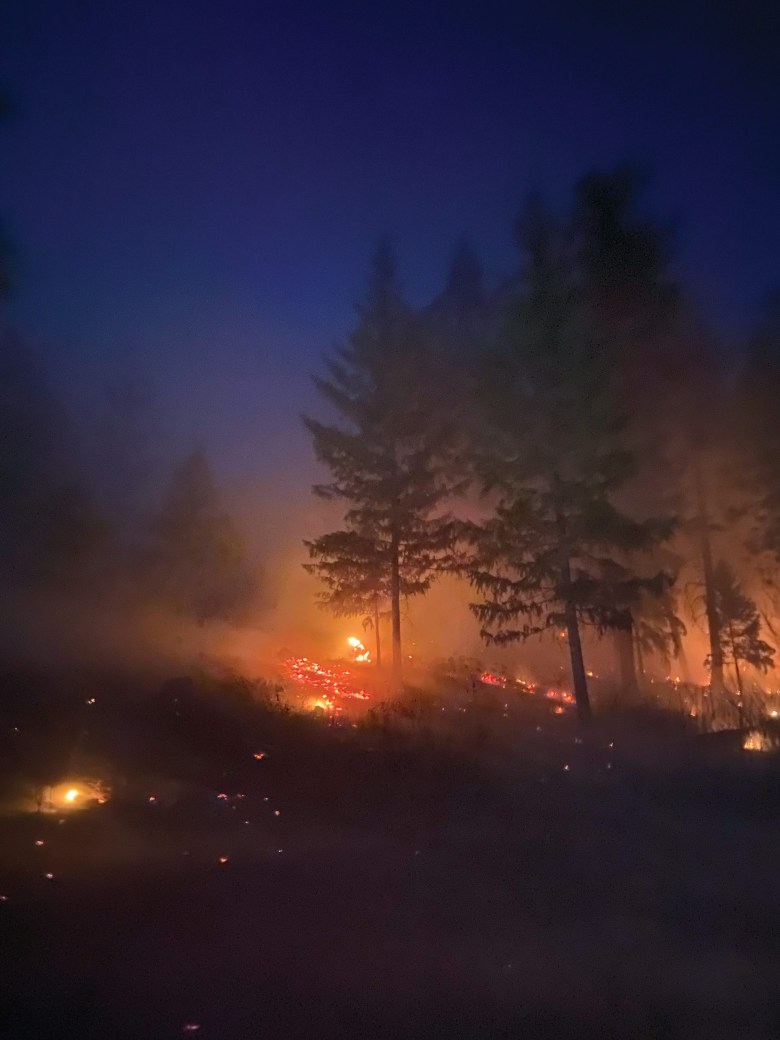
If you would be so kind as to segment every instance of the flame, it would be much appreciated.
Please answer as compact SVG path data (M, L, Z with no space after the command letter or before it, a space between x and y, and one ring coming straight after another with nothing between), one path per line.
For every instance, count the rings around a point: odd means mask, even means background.
M349 636L347 642L353 652L353 660L357 662L370 662L370 653L366 648L360 639L354 636Z
M102 805L106 803L111 795L110 786L103 780L84 777L73 777L70 779L45 789L41 792L39 810L47 812L88 809L96 804Z
M756 729L750 731L745 735L742 746L744 750L751 751L766 752L775 751L777 748L777 742L768 735L760 730Z

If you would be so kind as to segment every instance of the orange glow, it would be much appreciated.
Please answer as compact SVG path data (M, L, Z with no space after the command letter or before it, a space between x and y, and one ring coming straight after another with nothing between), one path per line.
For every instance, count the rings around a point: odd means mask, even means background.
M549 689L545 695L547 699L559 702L563 704L572 705L576 703L574 695L566 691L562 691L554 689Z
M505 688L507 681L506 677L494 674L494 673L485 671L481 674L480 679L481 682L488 685L493 685Z
M777 750L777 742L767 734L758 729L749 731L745 736L742 744L743 750L757 752L771 752Z
M297 683L323 691L324 695L318 698L317 703L331 710L336 710L333 698L368 700L369 696L364 690L354 685L348 668L337 671L335 667L325 667L305 657L292 657L285 660L285 665L291 678Z
M370 654L360 639L353 636L348 637L347 642L353 652L353 660L357 662L370 662Z

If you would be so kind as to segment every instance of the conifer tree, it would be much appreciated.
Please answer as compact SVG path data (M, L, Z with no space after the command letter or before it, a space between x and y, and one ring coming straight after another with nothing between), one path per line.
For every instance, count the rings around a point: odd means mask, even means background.
M195 451L175 470L160 510L150 525L151 542L147 555L147 566L155 592L177 611L194 617L200 622L234 619L248 603L254 590L253 578L248 565L242 540L231 518L225 509L205 455L202 451Z
M578 258L576 226L558 223L537 200L531 202L519 230L526 263L524 288L502 348L493 359L485 379L486 435L476 462L482 489L495 497L495 513L486 523L471 530L475 553L469 569L470 580L482 598L472 605L486 639L500 643L529 638L555 626L567 631L573 684L580 718L588 719L590 704L581 640L581 625L591 625L601 632L627 626L627 607L644 587L650 591L660 578L640 578L627 563L634 553L649 550L670 533L669 521L634 518L618 504L618 495L633 474L634 460L624 445L626 420L615 389L616 359L613 345L592 319L592 301Z
M401 628L401 597L423 594L452 554L452 523L442 508L458 484L451 475L447 457L451 430L429 352L425 348L419 325L401 297L391 248L383 243L375 255L367 296L358 309L358 321L346 344L326 360L327 378L315 378L315 385L336 416L333 424L305 416L317 459L329 470L331 480L313 487L316 495L345 504L341 559L346 567L350 558L349 534L367 540L361 545L371 545L380 589L389 589L394 682L399 684L402 671ZM367 571L360 571L358 586Z
M765 671L774 665L774 648L761 638L761 620L754 601L744 593L732 569L721 560L714 569L713 581L715 592L715 602L721 635L721 645L724 656L731 659L734 667L741 709L744 693L740 661L759 670Z

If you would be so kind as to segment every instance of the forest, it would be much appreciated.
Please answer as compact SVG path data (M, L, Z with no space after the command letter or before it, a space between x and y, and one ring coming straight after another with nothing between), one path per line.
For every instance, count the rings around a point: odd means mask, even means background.
M780 1034L778 873L780 798L780 293L767 294L777 257L773 34L744 12L724 21L716 8L567 5L328 5L184 4L64 5L18 4L0 51L15 89L0 88L0 290L0 1032L11 1040L451 1040L775 1040Z
M780 488L772 408L780 375L780 310L772 298L739 342L718 337L675 272L672 234L644 203L644 179L634 167L584 175L561 213L534 195L516 220L517 271L497 285L487 285L478 258L465 242L457 248L443 290L423 308L406 302L393 248L386 240L377 246L353 327L313 379L321 404L303 418L322 476L313 493L327 502L334 528L307 537L300 560L316 581L306 588L327 614L355 618L368 634L383 690L402 690L404 618L412 604L424 620L427 592L444 575L459 583L453 611L469 609L486 654L513 646L512 667L533 643L549 649L547 663L533 664L534 680L552 679L563 660L580 719L592 714L589 654L609 678L604 703L673 702L708 730L759 724L773 709ZM196 625L274 625L262 576L274 562L253 556L202 447L193 449L166 474L150 457L142 392L130 384L109 389L98 417L86 432L66 413L18 335L6 326L3 343L5 473L2 522L11 655L38 641L28 619L76 614L130 616L153 606L161 618ZM474 650L451 645L446 653L466 659Z

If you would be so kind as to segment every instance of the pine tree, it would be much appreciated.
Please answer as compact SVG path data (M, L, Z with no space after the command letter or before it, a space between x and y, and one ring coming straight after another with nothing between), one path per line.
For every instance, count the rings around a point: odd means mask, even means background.
M358 322L347 343L326 360L328 378L314 378L317 389L338 416L333 426L306 416L303 420L312 437L316 458L330 471L331 481L314 487L316 495L345 503L345 532L367 540L374 548L376 566L389 590L394 682L401 683L401 597L423 594L451 555L452 524L441 508L458 484L450 475L447 459L449 428L430 356L424 345L419 326L401 297L391 250L383 244L375 256L367 297L358 310ZM349 562L348 545L342 561Z
M481 599L472 606L486 639L500 643L529 638L556 626L567 632L575 697L582 720L591 712L581 641L581 625L592 625L600 632L628 627L628 606L644 587L650 590L659 578L642 579L627 565L632 553L649 550L670 533L670 523L657 519L636 520L620 507L616 498L632 475L634 459L621 443L627 421L617 402L615 352L592 319L592 305L577 257L576 228L558 223L534 199L519 230L526 259L526 280L519 305L502 350L487 373L485 394L487 433L476 463L483 490L494 495L496 502L493 518L471 532L476 552L468 574Z
M721 560L714 569L713 581L715 592L715 602L721 634L721 645L724 656L730 657L734 667L739 697L740 710L742 710L744 692L740 667L741 661L759 670L765 671L773 666L775 649L761 638L761 621L754 601L743 592L733 570Z
M196 450L175 470L160 510L150 525L151 544L147 554L147 567L154 591L179 612L195 617L201 623L211 620L230 620L238 616L248 603L254 590L254 583L248 565L242 540L231 518L224 508L205 454Z
M777 420L777 404L780 393L780 290L769 298L760 320L749 338L744 368L739 389L741 466L743 490L748 502L748 514L752 522L751 542L755 552L768 554L775 564L780 564L780 437Z

